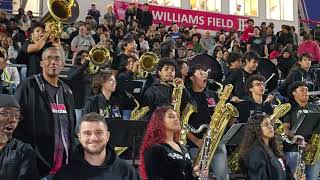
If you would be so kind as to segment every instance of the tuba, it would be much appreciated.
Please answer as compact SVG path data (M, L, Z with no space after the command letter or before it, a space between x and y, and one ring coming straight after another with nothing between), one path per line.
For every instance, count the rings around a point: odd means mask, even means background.
M49 11L40 21L40 22L44 22L46 26L46 31L51 31L51 37L57 39L55 38L60 38L60 36L62 32L62 24L70 24L74 22L78 18L79 14L79 6L76 0L49 0L47 1L48 11Z
M224 88L219 101L211 118L211 122L210 122L209 126L211 137L211 142L209 147L207 156L206 167L209 167L211 161L218 145L220 140L229 121L232 117L238 117L239 113L237 109L231 104L225 102L228 100L231 93L233 89L233 85L229 84L224 87ZM199 152L194 164L199 164L201 160L201 156ZM203 146L200 151L200 152L204 152L203 148L207 148ZM204 139L202 140L205 140L205 136Z
M154 53L150 52L147 52L143 54L142 55L139 59L139 67L137 77L140 78L146 78L148 74L156 70L157 65L159 61L159 60L158 56Z
M102 67L106 65L110 62L111 64L112 59L110 53L106 48L102 47L95 47L91 49L89 53L90 62L87 70L89 74L95 74L99 71L100 67Z

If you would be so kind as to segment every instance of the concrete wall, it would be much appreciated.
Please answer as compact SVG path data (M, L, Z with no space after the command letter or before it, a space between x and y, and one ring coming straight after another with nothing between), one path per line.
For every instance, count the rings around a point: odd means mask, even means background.
M282 24L286 24L291 26L295 26L297 30L299 29L298 10L298 0L294 0L294 21L270 20L266 19L266 0L260 0L259 2L258 13L259 17L252 17L255 21L256 26L261 24L261 22L267 22L267 24L272 21L275 25L275 31L276 31L280 30ZM77 0L79 4L80 8L80 15L78 19L80 20L84 20L87 14L88 9L92 8L91 7L91 3L96 3L96 7L100 11L102 18L106 10L105 10L107 5L110 4L114 3L114 0ZM223 1L221 9L223 14L229 14L229 0L221 0ZM181 0L182 8L186 9L190 9L190 5L189 0ZM47 11L47 0L43 0L43 12L46 13ZM149 0L139 0L140 3L144 3L148 1ZM122 0L124 1L131 2L131 0Z

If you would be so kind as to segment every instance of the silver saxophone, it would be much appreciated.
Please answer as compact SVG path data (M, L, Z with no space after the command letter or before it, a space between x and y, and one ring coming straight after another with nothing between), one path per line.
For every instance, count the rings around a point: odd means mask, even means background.
M187 129L193 133L197 134L201 132L204 128L206 128L208 129L205 136L203 144L203 148L201 148L200 157L200 165L201 169L200 171L199 180L208 180L208 175L207 171L206 171L208 167L207 168L208 160L208 153L211 141L211 130L207 124L203 124L197 129L193 128L192 126L188 124L187 127Z

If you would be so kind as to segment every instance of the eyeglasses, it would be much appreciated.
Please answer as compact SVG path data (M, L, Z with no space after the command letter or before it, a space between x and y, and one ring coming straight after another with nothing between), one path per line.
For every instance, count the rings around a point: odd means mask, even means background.
M19 121L22 120L22 115L21 117L20 113L15 112L15 113L8 112L6 111L2 111L4 112L0 112L0 115L4 117L5 119L14 118Z
M61 57L57 56L49 56L45 59L48 60L50 62L54 61L58 62L62 60Z

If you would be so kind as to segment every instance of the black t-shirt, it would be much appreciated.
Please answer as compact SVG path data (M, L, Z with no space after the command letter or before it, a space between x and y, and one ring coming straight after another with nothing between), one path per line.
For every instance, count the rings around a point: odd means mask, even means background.
M45 89L46 92L49 97L49 101L51 110L53 115L54 127L54 136L55 141L54 148L55 154L60 154L57 152L61 152L59 157L58 158L59 155L55 155L56 160L55 158L54 163L59 163L57 161L61 160L62 156L66 156L66 152L69 152L70 145L69 138L69 125L67 108L66 107L64 97L64 93L62 85L59 82L58 87L53 86L46 81L44 81ZM60 135L63 134L63 137Z
M255 112L263 112L270 115L273 111L273 109L270 103L266 102L266 103L259 104L254 102L254 101L251 97L247 97L245 101L240 102L237 104L235 106L239 112L239 117L237 118L239 123L245 123L247 122L249 117Z
M144 152L144 162L147 175L149 179L154 179L177 180L189 180L196 179L192 175L192 161L190 156L188 152L185 147L180 146L182 153L177 151L168 144L165 143L161 144L154 144L148 149Z
M262 57L266 56L265 55L264 51L264 47L266 43L264 39L260 37L251 37L249 40L248 44L252 44L251 45L250 49L255 51Z
M203 124L210 124L211 118L211 116L213 113L218 100L217 96L215 92L209 90L205 90L202 92L195 92L191 89L189 89L192 104L197 107L197 112L193 113L190 117L188 123L190 125L194 128L197 129ZM204 129L201 133L193 134L198 138L202 138L204 133L208 130ZM196 145L190 141L188 141L188 146L191 147L196 147Z
M32 43L25 41L27 42L22 43L22 51L25 55L24 58L24 62L21 63L26 63L27 67L27 77L38 74L42 72L42 68L40 66L40 62L42 58L42 53L44 50L45 49L49 47L52 47L52 43L47 43L40 51L32 53L28 53L27 51L29 44L33 44Z
M120 66L127 63L129 57L125 54L123 53L122 53L118 55L115 60L112 61L111 68L115 70L119 70Z

